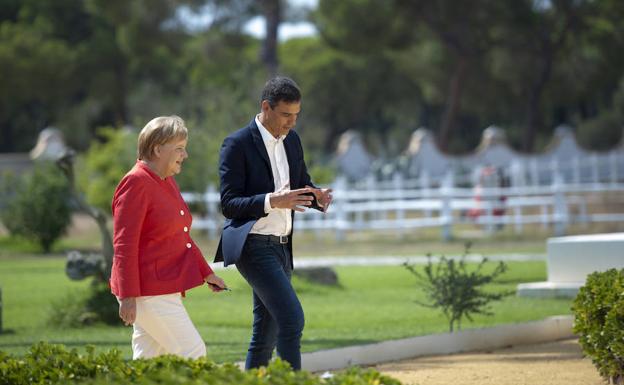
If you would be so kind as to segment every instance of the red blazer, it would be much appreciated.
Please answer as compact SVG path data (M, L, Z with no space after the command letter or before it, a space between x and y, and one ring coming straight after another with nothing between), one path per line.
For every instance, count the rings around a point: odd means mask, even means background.
M119 183L114 194L112 206L114 229L113 245L114 255L110 283L113 294L120 298L168 294L187 290L203 284L205 278L213 272L190 236L192 218L188 208L182 198L178 187L173 177L168 177L163 180L141 161L138 161Z

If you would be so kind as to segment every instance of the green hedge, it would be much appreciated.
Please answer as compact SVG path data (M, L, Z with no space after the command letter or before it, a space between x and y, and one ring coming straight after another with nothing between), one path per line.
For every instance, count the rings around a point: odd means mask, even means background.
M611 269L604 272L596 272L588 276L586 283L581 289L573 304L573 310L575 315L574 332L579 335L579 340L585 354L590 357L602 376L618 384L624 383L624 270Z
M0 385L86 384L97 385L120 384L132 384L153 385L157 384L176 385L188 384L195 385L211 384L228 385L387 385L400 385L400 382L370 369L366 370L355 368L339 373L332 377L325 379L306 371L294 371L285 363L279 360L273 362L267 367L244 372L233 364L218 365L207 359L188 360L173 356L166 356L145 360L124 361L117 350L96 354L92 346L87 348L86 354L79 354L76 349L69 350L62 345L40 343L31 347L30 351L23 357L14 357L0 351Z

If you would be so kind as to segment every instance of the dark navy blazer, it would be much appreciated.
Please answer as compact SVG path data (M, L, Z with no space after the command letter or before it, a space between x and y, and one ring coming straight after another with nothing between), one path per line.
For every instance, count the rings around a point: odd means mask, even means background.
M265 194L275 191L274 181L270 162L263 139L254 119L249 125L229 135L224 141L221 148L219 165L221 206L223 214L226 218L219 245L216 252L215 262L224 261L225 266L236 263L240 257L248 234L252 227L258 219L267 215L264 211ZM290 190L306 187L306 185L313 186L304 161L303 152L300 139L296 132L291 130L283 141L289 166ZM291 266L292 264L292 237L289 237L288 246L291 252Z

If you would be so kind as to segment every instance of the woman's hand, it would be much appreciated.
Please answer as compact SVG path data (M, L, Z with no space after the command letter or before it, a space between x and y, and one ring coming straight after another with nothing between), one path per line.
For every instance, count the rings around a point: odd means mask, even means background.
M205 281L209 286L213 292L218 292L227 289L227 287L223 280L219 277L213 273L207 277L206 276Z
M133 296L128 298L120 299L119 315L122 320L126 326L130 325L134 323L136 318L136 300Z

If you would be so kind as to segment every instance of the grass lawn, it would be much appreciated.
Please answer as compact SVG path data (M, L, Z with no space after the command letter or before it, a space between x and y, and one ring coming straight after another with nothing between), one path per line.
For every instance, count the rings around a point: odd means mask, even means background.
M424 298L416 287L414 277L401 266L393 267L341 267L336 269L341 287L324 287L295 278L294 282L306 314L306 326L302 343L304 351L309 351L440 332L448 330L447 321L439 311L416 305L413 300ZM92 343L98 349L119 348L126 356L130 356L131 327L96 326L78 329L56 329L46 324L52 301L86 289L88 281L72 282L64 275L64 258L60 256L38 256L31 254L0 253L0 284L2 288L4 333L0 335L0 350L20 355L32 344L39 340L79 347ZM234 291L214 294L205 287L189 291L184 303L207 345L209 357L219 362L244 359L250 333L251 317L251 291L236 270L229 268L218 272ZM492 305L495 317L477 316L473 323L463 322L463 328L469 328L542 319L547 316L570 313L571 300L518 298L513 296ZM509 262L509 271L490 288L514 290L517 283L546 280L545 262Z

